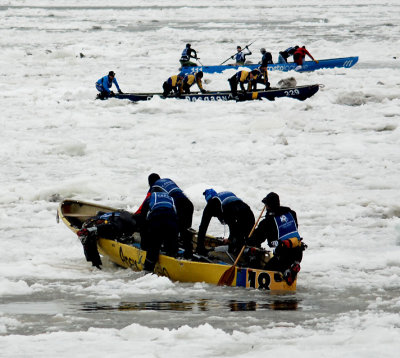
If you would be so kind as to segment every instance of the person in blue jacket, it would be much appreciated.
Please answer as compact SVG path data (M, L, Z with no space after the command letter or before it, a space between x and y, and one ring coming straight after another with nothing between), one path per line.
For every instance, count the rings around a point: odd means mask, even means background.
M178 250L178 219L174 201L171 196L164 192L154 192L149 195L143 205L140 214L143 218L143 226L141 230L141 248L146 251L146 257L143 269L150 272L154 271L155 265L158 260L160 250L163 246L163 250L167 256L175 257Z
M264 219L259 224L255 230L251 238L246 241L249 246L260 247L262 243L266 240L268 241L268 246L274 248L274 255L264 268L267 270L281 271L288 284L292 284L295 279L297 274L300 270L300 263L302 259L303 253L306 246L303 242L298 231L298 224L296 212L289 207L281 206L279 195L271 191L262 201L266 207L267 211Z
M118 93L122 94L123 93L119 86L117 81L115 77L115 73L112 71L110 71L109 74L101 78L97 81L95 85L97 90L100 92L97 97L98 98L103 100L104 99L115 96L114 92L110 90L111 89L113 83L115 85L118 91Z
M238 254L249 235L255 223L254 215L249 206L236 196L234 193L227 191L217 193L214 189L206 189L203 194L207 202L206 206L204 209L198 233L198 238L196 251L199 255L206 256L207 252L204 246L206 232L212 217L217 217L222 224L227 224L229 228L229 236L227 240L228 247L228 251L234 254Z

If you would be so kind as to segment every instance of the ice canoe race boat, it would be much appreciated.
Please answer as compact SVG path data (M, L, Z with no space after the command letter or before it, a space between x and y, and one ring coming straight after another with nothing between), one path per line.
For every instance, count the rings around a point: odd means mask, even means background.
M116 94L114 98L123 99L127 99L133 102L145 101L150 100L155 97L158 97L163 99L170 98L181 99L193 102L198 101L241 101L260 100L265 99L273 101L276 98L286 97L301 100L305 100L315 94L319 90L320 84L314 84L312 85L307 85L284 88L270 88L269 90L265 90L242 93L239 90L237 97L233 97L230 91L221 91L201 93L199 92L195 92L178 96L171 96L165 97L160 93L130 93Z
M358 61L358 57L357 56L351 57L328 59L319 60L318 63L313 61L304 61L301 69L296 72L308 72L317 70L321 69L338 68L349 68L355 65ZM246 69L252 70L260 67L260 64L246 64L241 66L231 65L224 65L204 66L182 67L181 70L182 73L192 73L202 71L205 73L221 73L226 70L234 69L236 71ZM269 64L266 68L270 71L281 71L286 72L294 70L298 65L292 61L288 63L283 63Z
M159 275L168 277L171 281L188 282L202 282L217 285L221 277L228 269L232 268L232 262L225 262L218 259L198 259L195 254L193 260L189 260L167 256L161 253L154 272ZM140 249L140 237L139 233L134 233L131 240L112 240L104 238L97 238L97 248L100 254L108 258L117 265L137 271L141 271L146 257L146 252ZM234 276L231 286L277 291L296 291L297 277L292 284L288 285L280 272L244 267L240 267L240 260L238 266L234 267ZM70 230L75 233L81 229L84 222L97 215L98 211L107 212L114 212L118 209L77 200L65 199L60 204L57 211L57 222L60 218ZM221 244L221 240L207 235L205 244L208 249L214 248ZM192 230L194 246L196 245L197 232ZM272 256L271 252L265 251L266 255Z

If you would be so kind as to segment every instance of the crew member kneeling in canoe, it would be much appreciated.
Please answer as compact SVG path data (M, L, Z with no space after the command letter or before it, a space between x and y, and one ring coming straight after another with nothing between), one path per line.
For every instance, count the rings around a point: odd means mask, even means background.
M315 60L313 57L305 47L306 46L304 46L297 48L293 55L293 59L296 64L298 65L295 69L296 71L301 70L303 63L304 60L306 55L311 58L311 59L317 63L318 63L318 60Z
M303 253L306 246L302 241L297 229L298 225L296 212L288 207L281 206L278 194L271 192L262 201L266 207L267 211L265 218L261 221L251 237L246 243L250 246L259 247L267 238L269 247L274 247L274 256L269 260L264 268L266 270L280 271L289 285L293 283L300 269L300 263L302 259Z
M175 94L178 94L181 87L183 83L183 79L184 77L180 74L176 75L174 75L168 78L163 84L163 97L167 97L172 90Z
M240 84L240 87L243 93L247 93L243 84L248 83L248 91L251 91L254 85L256 88L257 79L260 75L261 77L261 72L257 69L250 71L240 71L235 74L235 75L228 79L230 85L231 91L233 97L237 97L237 85Z
M96 97L102 100L106 99L106 98L115 96L114 92L110 90L111 89L113 83L115 85L118 91L118 93L122 94L123 93L119 86L117 81L115 77L115 73L112 71L110 71L109 74L101 78L97 81L95 85L97 90L100 92Z
M193 74L188 74L184 77L182 86L180 92L181 93L189 94L190 92L190 87L195 83L197 83L198 88L200 89L201 93L205 93L207 92L203 87L202 83L203 73L204 72L200 71Z
M249 206L231 192L225 191L218 193L213 189L206 189L203 194L207 202L207 204L203 212L198 234L198 238L196 251L199 255L206 256L207 252L204 244L206 232L212 217L217 217L222 224L227 224L229 228L229 236L227 240L228 247L228 251L237 255L253 227L255 222L254 215Z
M146 199L142 207L140 215L144 218L143 223L144 227L141 231L141 248L146 251L146 258L143 269L146 271L153 271L158 258L161 247L163 246L163 250L167 256L175 257L178 250L178 218L173 198L166 193L162 192L154 192Z
M107 212L109 213L100 212L95 216L85 221L82 227L82 229L77 232L78 237L83 245L85 257L87 261L91 261L93 266L95 266L100 269L100 265L102 264L97 248L97 240L99 237L113 240L123 241L127 238L130 238L134 232L138 230L137 220L136 222L134 215L126 211L118 211L114 212Z
M278 63L287 63L289 57L293 56L293 55L299 47L297 44L296 46L290 47L283 51L279 52L278 59Z

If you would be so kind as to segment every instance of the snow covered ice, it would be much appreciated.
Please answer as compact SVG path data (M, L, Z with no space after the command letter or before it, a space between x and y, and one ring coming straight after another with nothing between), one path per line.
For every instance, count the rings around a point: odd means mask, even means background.
M400 346L400 210L399 197L400 129L400 4L396 1L363 0L326 2L309 0L277 2L207 1L84 1L0 1L0 77L2 82L0 148L0 357L85 357L133 355L147 357L338 357L397 357ZM250 205L257 217L262 208L261 200L270 190L280 194L282 204L297 210L299 229L309 247L304 256L296 293L287 295L207 285L203 283L184 284L115 267L105 259L102 272L86 263L79 240L63 225L55 222L56 207L62 198L73 198L135 211L147 192L147 177L152 171L176 181L195 205L193 228L197 229L205 203L203 189L231 190ZM113 69L123 92L161 92L163 80L178 72L180 54L188 41L206 66L220 63L242 46L255 40L249 60L259 62L261 46L271 52L275 62L279 51L296 44L305 45L316 59L359 56L359 63L351 69L320 70L312 73L270 72L270 84L294 75L298 85L317 83L325 85L317 94L303 102L291 99L237 103L192 102L157 99L137 104L121 100L95 101L95 82ZM229 89L227 78L235 72L206 75L208 90ZM219 237L228 234L215 219L208 230Z

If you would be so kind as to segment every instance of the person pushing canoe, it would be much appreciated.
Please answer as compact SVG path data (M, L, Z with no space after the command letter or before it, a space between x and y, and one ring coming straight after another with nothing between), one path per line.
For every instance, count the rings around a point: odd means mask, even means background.
M260 70L256 69L255 70L248 72L250 71L240 71L235 74L235 75L228 79L231 89L232 96L235 97L237 96L237 86L239 83L242 91L242 92L246 93L246 90L244 86L245 83L248 83L248 87L247 91L251 91L253 87L256 88L257 79L262 76Z
M109 97L112 97L116 96L114 92L110 90L113 84L115 85L118 91L118 93L122 94L123 93L119 86L119 85L115 77L115 72L111 71L110 70L109 74L101 78L95 83L96 88L100 93L96 97L102 100L103 100Z
M189 94L190 92L190 87L195 83L197 83L198 88L200 89L201 93L205 93L207 92L203 87L202 83L203 73L204 72L200 71L193 74L188 74L184 77L182 85L180 91L181 95L182 93Z
M176 75L174 75L168 78L163 84L163 96L166 97L173 91L176 95L177 94L179 93L182 86L184 77L180 74Z

